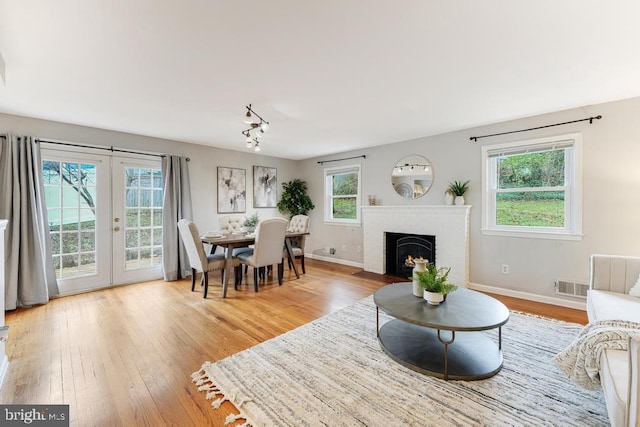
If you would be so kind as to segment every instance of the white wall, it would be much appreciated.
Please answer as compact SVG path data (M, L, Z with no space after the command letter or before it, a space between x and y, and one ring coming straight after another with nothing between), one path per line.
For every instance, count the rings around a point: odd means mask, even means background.
M640 98L625 100L537 116L430 137L384 145L379 147L297 162L249 153L225 150L84 127L0 114L0 131L32 135L39 137L165 153L186 155L192 159L190 166L195 221L204 230L217 228L216 199L216 165L247 168L248 183L252 182L251 175L252 165L276 167L278 171L278 192L282 183L298 177L307 181L312 199L316 207L311 213L311 234L307 240L307 252L322 258L322 246L336 247L335 260L361 266L363 259L362 252L356 251L363 241L361 227L325 225L323 221L324 168L361 162L363 203L369 194L375 195L379 205L438 205L444 203L444 191L451 180L471 180L471 187L465 198L472 206L470 224L470 283L495 287L511 292L553 297L555 278L574 280L586 283L588 279L588 258L591 253L623 254L640 256L640 168ZM481 235L481 145L562 134L581 131L583 135L584 204L583 221L584 238L580 242L488 236ZM406 200L397 195L391 186L390 176L397 161L410 154L422 154L431 161L434 171L433 185L425 196L416 200ZM591 125L586 122L522 133L470 141L468 137L534 127L599 115L604 118ZM366 159L354 159L320 165L316 161L361 155L366 154ZM258 209L262 217L279 215L276 209ZM501 264L510 264L510 275L501 274ZM247 212L254 211L250 198Z
M193 205L194 220L201 231L218 230L217 209L217 166L223 166L246 169L247 177L247 215L257 210L261 218L281 216L276 208L253 208L252 179L253 165L273 167L277 168L278 190L278 200L281 192L281 183L296 178L299 162L240 151L234 151L210 147L93 128L10 115L0 114L0 133L9 133L29 135L44 139L58 140L93 145L97 145L149 152L183 155L191 159L189 166ZM244 148L244 140L239 133L238 138L238 146ZM267 142L263 150L268 152Z
M320 256L323 245L337 247L335 258L351 263L362 263L362 253L357 253L357 246L363 244L361 227L342 227L323 224L323 166L316 161L366 154L366 159L361 159L363 204L369 194L375 195L379 205L435 205L444 203L444 191L450 181L470 179L472 185L465 197L467 204L473 205L471 212L470 283L495 287L512 292L554 297L554 281L558 278L588 283L588 261L590 253L640 255L640 112L640 97L626 100L559 112L429 137L303 161L301 178L308 181L311 196L317 207L312 213L311 234L307 240L307 250ZM583 132L583 225L584 239L579 242L490 236L481 235L481 145L563 134L573 132ZM404 200L392 190L390 177L393 166L403 157L411 154L422 154L431 161L434 171L434 184L425 196L416 200ZM584 122L528 132L470 141L471 136L504 132L585 118L601 114L604 118L591 124ZM501 273L501 264L509 264L510 274ZM347 161L327 164L331 166L355 162ZM341 251L342 245L346 246L346 252Z

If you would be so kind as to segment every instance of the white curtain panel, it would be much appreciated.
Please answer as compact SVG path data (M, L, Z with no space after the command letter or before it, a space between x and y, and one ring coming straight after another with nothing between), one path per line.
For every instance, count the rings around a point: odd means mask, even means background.
M180 219L187 219L192 220L192 207L188 167L188 159L178 156L167 155L162 162L162 170L164 182L163 215L163 272L165 281L174 281L191 275L191 269L185 249L179 235L177 224Z
M44 198L40 147L32 136L0 135L0 213L0 218L8 220L5 238L5 310L12 310L20 306L27 306L46 303L50 297L59 293L53 265L46 208Z

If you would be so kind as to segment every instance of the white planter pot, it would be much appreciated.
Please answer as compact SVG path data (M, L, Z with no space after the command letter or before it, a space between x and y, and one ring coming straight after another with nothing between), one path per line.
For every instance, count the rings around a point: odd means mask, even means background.
M439 305L444 299L443 293L439 293L431 292L425 290L424 292L423 290L423 298L431 305Z
M455 205L464 205L465 203L464 196L456 196L455 199Z

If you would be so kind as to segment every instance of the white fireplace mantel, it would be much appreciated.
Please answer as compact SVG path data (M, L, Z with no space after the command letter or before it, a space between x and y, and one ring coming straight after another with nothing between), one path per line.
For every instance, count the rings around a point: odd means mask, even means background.
M364 270L380 274L385 274L386 265L385 232L430 235L436 236L436 265L450 267L449 281L458 286L466 287L469 281L469 219L471 206L433 206L363 206L362 211L364 259Z

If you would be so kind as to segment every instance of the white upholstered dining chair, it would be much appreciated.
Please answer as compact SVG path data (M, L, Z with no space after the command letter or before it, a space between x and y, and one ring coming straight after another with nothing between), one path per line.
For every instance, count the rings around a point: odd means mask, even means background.
M222 215L218 217L220 232L224 234L228 234L239 233L244 226L245 219L244 215L231 215ZM247 247L237 247L233 249L232 254L233 257L237 257L241 253L247 252L251 252L252 246ZM245 273L247 272L247 268L245 265Z
M293 260L289 259L288 262L289 268L291 268L291 263L296 261L294 259L300 259L303 274L306 273L305 269L304 256L305 236L298 236L300 237L291 238L292 251L294 256ZM308 215L296 215L291 218L286 232L304 233L308 232L310 219Z
M192 272L192 293L195 289L195 277L197 272L202 272L201 282L204 286L203 295L206 299L208 290L208 272L218 270L222 270L222 281L224 284L225 276L226 259L224 254L213 254L207 255L196 225L191 221L187 219L181 219L178 223L178 228L187 253ZM233 258L234 270L234 282L237 288L241 274L238 270L239 262L237 258Z
M239 232L243 225L246 218L242 215L219 215L218 218L219 227L220 231L224 234L229 234Z
M282 286L283 270L283 251L287 220L280 218L269 218L259 222L255 232L256 233L254 248L247 252L240 253L237 257L240 263L254 268L254 291L258 292L258 269L265 268L274 264L278 264L278 283Z

